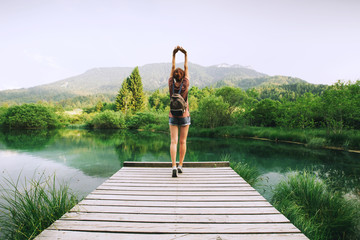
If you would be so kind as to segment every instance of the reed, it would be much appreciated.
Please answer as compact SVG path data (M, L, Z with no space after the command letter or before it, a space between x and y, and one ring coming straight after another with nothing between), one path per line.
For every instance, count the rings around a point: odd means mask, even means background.
M247 163L243 162L230 162L230 167L238 174L249 184L254 187L259 182L260 178L260 173L256 167L252 166ZM227 160L221 160L224 161L229 161Z
M77 202L77 198L70 190L67 184L56 184L55 174L47 177L43 172L39 177L34 177L30 180L25 179L25 183L21 185L19 184L20 174L16 181L4 177L4 183L0 185L1 189L0 197L2 200L0 203L0 219L1 233L5 239L33 239L42 231L51 225L55 221L72 208Z
M340 192L332 191L325 182L318 179L314 174L305 171L303 172L297 172L291 175L285 180L281 182L275 187L274 194L271 202L282 213L297 227L308 237L313 240L334 239L359 239L359 226L360 206L358 201L354 199L350 200L346 199Z

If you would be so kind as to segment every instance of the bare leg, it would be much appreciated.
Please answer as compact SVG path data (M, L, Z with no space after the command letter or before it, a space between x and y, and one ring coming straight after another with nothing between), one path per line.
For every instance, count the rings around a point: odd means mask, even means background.
M170 148L170 152L172 163L172 167L176 167L176 158L177 152L178 134L178 126L174 125L169 125L170 129L171 141Z
M186 143L188 134L189 126L189 125L185 126L180 127L180 141L179 158L179 165L182 167L186 152Z

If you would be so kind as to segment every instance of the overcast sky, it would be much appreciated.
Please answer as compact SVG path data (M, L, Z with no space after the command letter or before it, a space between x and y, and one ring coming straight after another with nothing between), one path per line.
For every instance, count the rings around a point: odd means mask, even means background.
M360 1L356 0L212 0L205 1L133 0L126 1L117 0L0 0L0 90L34 86L59 80L80 74L93 67L130 67L141 66L149 63L170 62L173 47L181 44L188 52L190 62L206 66L224 63L249 66L258 71L271 75L282 75L298 77L312 83L332 84L339 79L352 81L360 79ZM179 55L178 61L183 61L183 56Z

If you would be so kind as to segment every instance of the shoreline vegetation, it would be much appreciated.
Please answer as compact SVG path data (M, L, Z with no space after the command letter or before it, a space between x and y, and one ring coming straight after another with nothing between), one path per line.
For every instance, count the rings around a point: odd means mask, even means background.
M77 196L70 191L68 183L57 183L55 174L48 176L44 172L38 176L34 176L30 179L25 179L24 184L20 185L19 180L21 176L19 175L16 181L10 178L3 178L3 184L0 184L1 189L0 196L1 200L0 205L0 236L6 239L33 239L39 234L72 208L78 203Z
M344 195L344 193L331 189L325 180L318 178L315 174L308 171L299 172L295 171L284 180L277 184L274 190L274 194L270 202L310 239L315 240L338 239L359 239L360 235L360 201L355 197Z
M330 86L301 83L285 85L266 85L245 90L237 87L225 86L218 88L206 87L202 89L193 86L189 91L189 100L192 125L189 130L189 134L193 136L210 137L223 137L246 138L304 145L311 148L323 148L360 153L360 80L353 82L338 82ZM72 102L42 102L17 105L8 105L4 103L0 108L0 128L6 131L10 131L14 129L49 129L64 128L115 129L145 130L162 132L168 132L168 116L170 99L167 88L150 92L144 92L139 71L136 67L129 77L125 79L117 95L109 102L99 101L74 110ZM82 104L77 98L76 107ZM88 102L84 96L84 102Z

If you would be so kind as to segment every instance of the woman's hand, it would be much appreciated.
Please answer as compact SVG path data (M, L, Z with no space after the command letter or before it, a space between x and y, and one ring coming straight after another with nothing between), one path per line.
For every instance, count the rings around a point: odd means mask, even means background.
M175 47L173 51L173 55L174 55L179 51L180 47L181 46L176 46L178 47Z
M186 55L187 54L186 50L181 47L179 47L179 49L177 50L179 50L184 54Z

